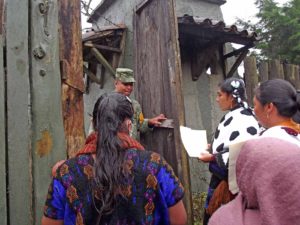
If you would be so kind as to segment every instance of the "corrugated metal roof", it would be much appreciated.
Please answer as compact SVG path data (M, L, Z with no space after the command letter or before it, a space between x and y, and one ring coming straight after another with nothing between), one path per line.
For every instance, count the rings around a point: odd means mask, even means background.
M184 42L184 39L193 37L198 41L203 44L213 41L220 43L226 43L228 42L245 45L252 45L259 40L256 33L254 32L249 33L247 30L238 30L237 26L234 25L228 26L222 21L212 20L214 19L195 17L187 15L178 18L179 32L179 36Z

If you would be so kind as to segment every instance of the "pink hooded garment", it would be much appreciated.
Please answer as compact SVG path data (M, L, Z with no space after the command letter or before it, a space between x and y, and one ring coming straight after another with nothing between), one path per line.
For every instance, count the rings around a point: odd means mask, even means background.
M240 191L237 197L232 201L218 209L212 216L208 225L295 225L300 224L300 148L296 145L279 139L267 137L251 140L245 143L238 157L236 166L237 174L237 181Z

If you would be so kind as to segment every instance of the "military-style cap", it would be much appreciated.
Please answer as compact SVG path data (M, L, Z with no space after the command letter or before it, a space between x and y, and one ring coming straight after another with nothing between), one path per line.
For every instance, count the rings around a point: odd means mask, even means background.
M133 76L133 70L126 68L118 68L116 69L116 73L115 77L116 79L121 81L123 83L131 83L135 82L135 80Z

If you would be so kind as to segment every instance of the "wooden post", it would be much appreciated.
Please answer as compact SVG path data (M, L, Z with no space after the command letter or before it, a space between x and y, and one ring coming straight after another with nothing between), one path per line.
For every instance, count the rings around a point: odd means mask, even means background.
M248 99L248 103L249 105L253 105L252 102L252 100L254 96L254 90L258 83L258 76L256 68L256 58L252 56L248 57L246 57L244 61L245 73L244 77L246 86L246 91Z
M268 63L264 61L260 63L259 68L259 72L260 82L262 82L267 81L269 77L269 74Z
M284 77L282 65L279 60L271 60L269 63L269 79L273 79L278 78L284 79Z
M73 156L79 148L83 146L85 140L84 127L83 91L84 93L83 73L82 44L81 33L80 0L59 0L59 7L58 11L59 15L60 48L60 59L62 63L61 71L63 80L62 85L62 100L65 135L68 155Z
M283 65L284 75L284 79L288 81L294 85L296 88L296 73L295 66L291 64L285 64Z

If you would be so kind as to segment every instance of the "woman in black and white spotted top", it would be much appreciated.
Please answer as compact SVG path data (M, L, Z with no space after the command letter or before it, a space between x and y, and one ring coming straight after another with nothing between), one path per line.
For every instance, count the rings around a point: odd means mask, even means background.
M259 134L259 125L253 114L252 110L248 106L246 102L245 84L244 84L243 80L236 78L230 78L223 81L219 86L216 101L218 102L219 106L222 111L228 111L228 113L223 116L216 130L213 142L211 146L212 150L212 154L204 153L198 158L204 162L209 162L209 169L212 175L206 199L204 220L203 224L206 225L212 213L220 206L228 201L232 197L228 191L228 196L222 196L223 194L219 192L220 204L215 202L215 198L211 201L214 191L218 186L220 184L228 186L228 168L227 170L229 153L227 147L232 143L250 138ZM227 201L223 199L227 197Z

